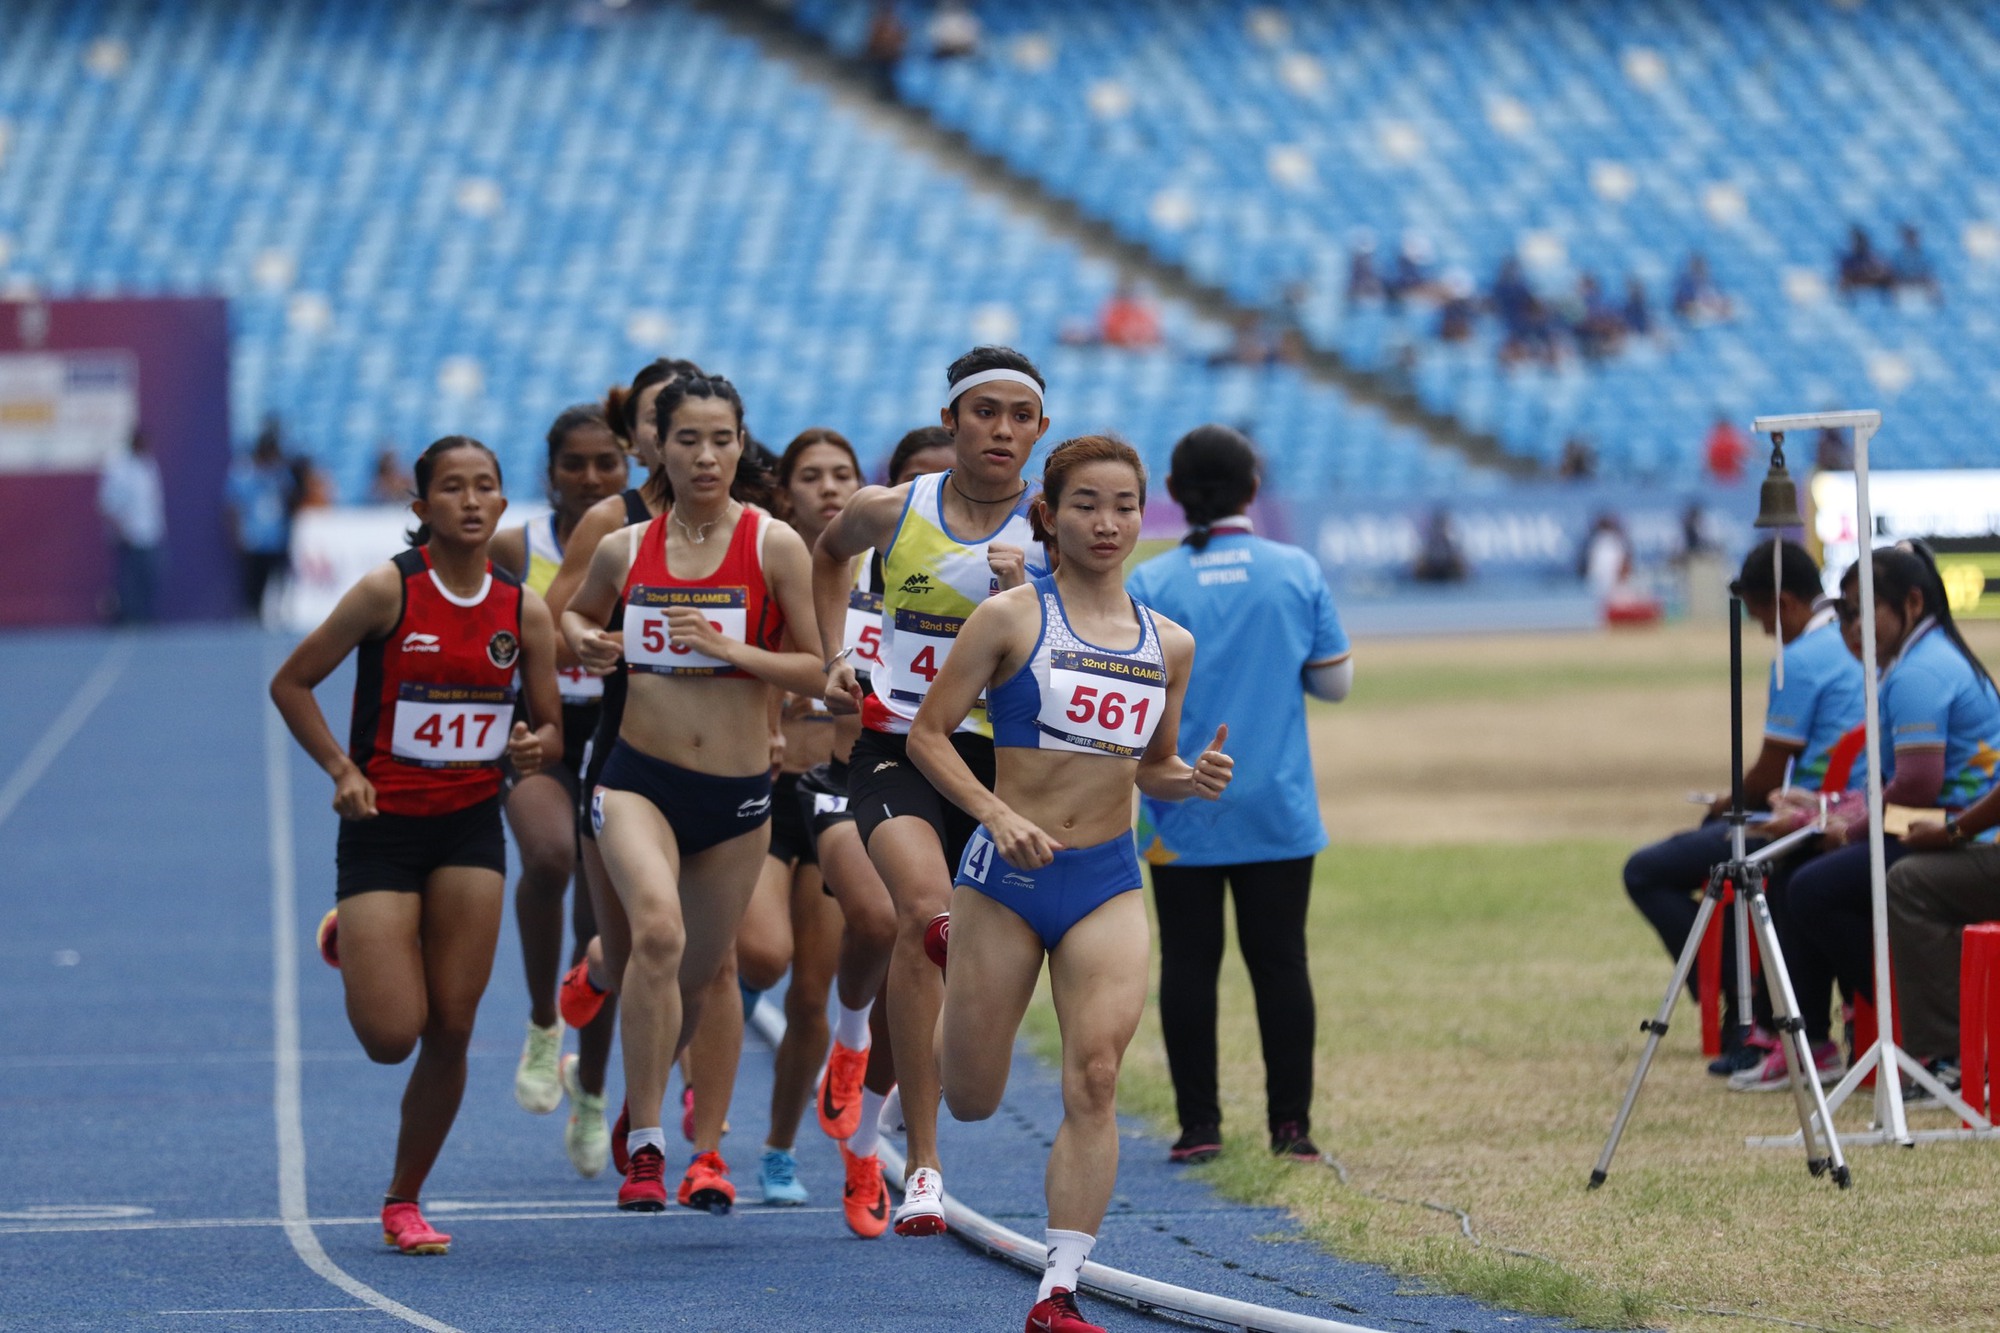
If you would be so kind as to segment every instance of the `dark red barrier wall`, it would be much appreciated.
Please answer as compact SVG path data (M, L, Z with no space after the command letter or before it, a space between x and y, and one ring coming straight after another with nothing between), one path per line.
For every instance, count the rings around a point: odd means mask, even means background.
M20 303L0 302L0 351L126 349L138 359L140 420L162 469L167 520L167 551L159 600L160 615L168 619L214 619L235 613L234 564L225 515L224 490L230 457L226 302L215 298L45 302L32 310ZM109 541L96 510L96 475L60 474L0 475L0 615L0 625L61 624L94 621L113 572Z

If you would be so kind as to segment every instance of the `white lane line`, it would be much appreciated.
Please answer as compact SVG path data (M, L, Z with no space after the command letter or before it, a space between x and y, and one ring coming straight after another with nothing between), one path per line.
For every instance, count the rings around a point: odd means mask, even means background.
M37 1224L0 1225L0 1235L38 1235L86 1232L128 1232L287 1227L284 1218L194 1218L180 1219L51 1221ZM700 1222L710 1218L706 1212L687 1210L645 1215L653 1221L635 1222L632 1215L602 1204L587 1211L479 1212L455 1212L450 1215L453 1222L501 1223L506 1222L545 1222L558 1220L613 1221L638 1226L669 1222ZM835 1214L832 1207L759 1207L753 1206L732 1212L732 1219L764 1219ZM308 1225L315 1227L380 1226L378 1216L313 1217Z
M134 651L134 641L130 634L122 634L117 638L98 665L0 790L0 823L4 823L20 802L108 694Z
M326 1255L314 1231L307 1204L298 1003L295 853L289 774L289 736L273 705L263 704L271 873L275 1079L275 1112L279 1162L279 1211L288 1240L301 1261L317 1275L360 1301L431 1333L461 1333L454 1327L409 1308L347 1274Z
M154 1315L197 1316L215 1316L259 1314L326 1313L344 1313L349 1312L372 1313L372 1306L351 1306L347 1307L281 1307L214 1309L176 1309L155 1311Z

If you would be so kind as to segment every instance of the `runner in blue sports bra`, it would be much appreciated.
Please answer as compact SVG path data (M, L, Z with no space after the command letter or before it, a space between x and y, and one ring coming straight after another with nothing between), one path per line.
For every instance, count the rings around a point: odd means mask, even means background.
M1231 779L1224 726L1191 766L1176 755L1181 707L1194 654L1194 638L1177 624L1141 608L1123 589L1123 565L1138 540L1145 494L1144 466L1129 445L1100 435L1068 441L1050 454L1030 517L1056 571L988 598L971 612L910 728L908 756L941 794L980 822L959 863L949 914L935 921L926 943L941 967L948 941L951 957L940 1024L939 1067L946 1104L958 1120L992 1116L1005 1090L1016 1032L1046 960L1062 1038L1064 1117L1047 1164L1049 1264L1027 1327L1052 1333L1102 1333L1078 1313L1073 1292L1114 1188L1119 1144L1115 1113L1116 1074L1146 1002L1151 947L1132 832L1133 789L1159 800L1218 797ZM994 732L997 778L993 791L983 786L951 738L984 693Z

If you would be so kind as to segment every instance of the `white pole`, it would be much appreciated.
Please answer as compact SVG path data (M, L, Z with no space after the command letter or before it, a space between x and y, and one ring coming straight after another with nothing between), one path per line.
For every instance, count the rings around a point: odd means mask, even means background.
M1886 893L1886 858L1883 826L1882 765L1873 563L1873 525L1869 499L1868 445L1874 426L1858 424L1853 427L1859 549L1860 623L1864 686L1871 919L1874 1001L1878 1019L1875 1104L1875 1123L1897 1143L1910 1144L1900 1087L1900 1070L1896 1052Z

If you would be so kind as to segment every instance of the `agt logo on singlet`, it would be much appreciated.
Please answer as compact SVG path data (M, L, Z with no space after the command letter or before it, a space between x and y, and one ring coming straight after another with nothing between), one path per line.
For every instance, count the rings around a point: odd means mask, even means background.
M412 632L403 640L402 651L407 652L422 652L437 653L442 651L439 636L432 634Z
M916 595L926 593L933 589L928 574L920 571L909 575L901 586L900 591L905 595Z

